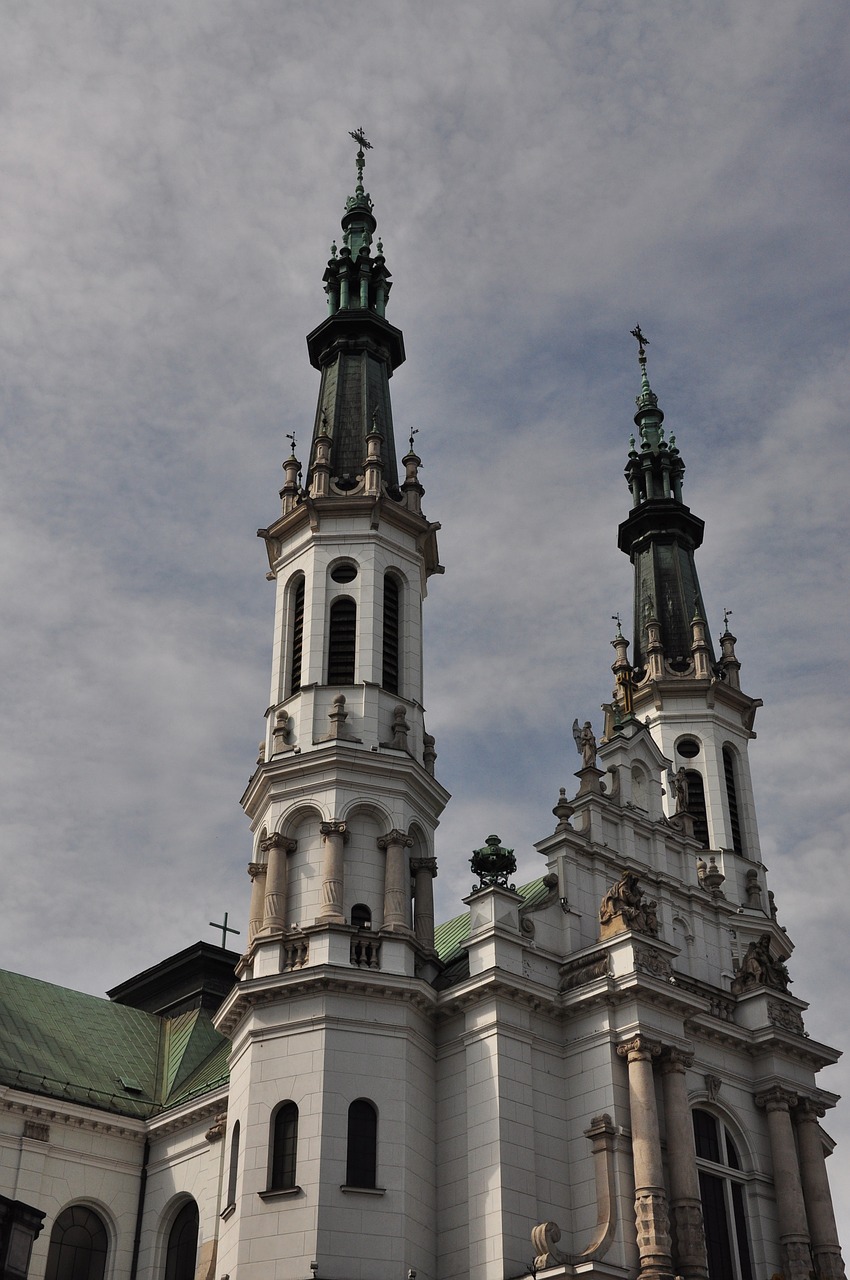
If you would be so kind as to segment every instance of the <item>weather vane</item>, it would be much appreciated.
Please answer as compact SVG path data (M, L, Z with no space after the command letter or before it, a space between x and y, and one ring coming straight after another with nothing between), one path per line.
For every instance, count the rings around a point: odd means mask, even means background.
M638 325L631 331L631 335L638 341L639 347L639 359L645 355L645 348L649 345L649 341L643 334L639 325Z
M371 145L368 141L362 128L359 128L354 131L350 131L350 135L359 145L363 149L372 149Z
M360 149L357 154L356 163L358 174L358 185L362 188L365 159L364 151L372 148L361 127L353 131L349 131L351 138L358 143Z
M419 429L415 427L411 432L409 439L409 446L412 454L414 447L414 439L415 435L419 433Z
M724 608L723 612L724 622L724 631L728 633L728 619L732 614L733 611L728 609Z
M292 456L295 457L296 441L296 435L293 431L293 433L287 433L286 438L290 442L291 446Z
M615 615L612 615L612 619L616 622L617 627L617 631L618 637L622 635L621 619L618 611Z

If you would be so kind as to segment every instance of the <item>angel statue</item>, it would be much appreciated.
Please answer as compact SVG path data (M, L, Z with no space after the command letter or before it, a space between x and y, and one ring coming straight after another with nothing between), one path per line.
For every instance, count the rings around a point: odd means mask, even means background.
M579 724L577 717L573 722L572 731L577 750L582 757L582 768L596 767L597 744L590 721L586 721L581 728Z

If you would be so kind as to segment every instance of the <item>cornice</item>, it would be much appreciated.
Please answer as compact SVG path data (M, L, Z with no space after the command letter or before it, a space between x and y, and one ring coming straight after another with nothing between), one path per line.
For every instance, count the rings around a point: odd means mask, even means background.
M144 1136L147 1129L147 1122L96 1111L73 1103L62 1103L14 1089L4 1085L0 1090L0 1105L5 1111L47 1124L60 1123L68 1127L99 1132L132 1139Z
M405 975L388 974L372 970L365 972L355 968L350 970L330 965L318 965L290 973L282 973L245 980L237 984L215 1016L214 1022L219 1033L229 1038L241 1020L252 1009L318 992L344 995L377 996L409 1003L422 1012L432 1016L439 996L423 979L413 979Z

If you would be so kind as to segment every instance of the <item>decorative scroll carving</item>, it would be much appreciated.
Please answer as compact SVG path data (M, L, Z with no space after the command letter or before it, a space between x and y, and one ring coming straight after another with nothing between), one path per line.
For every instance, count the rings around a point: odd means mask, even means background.
M589 1245L579 1253L566 1254L556 1247L561 1236L559 1225L553 1221L541 1223L532 1229L531 1238L535 1253L535 1271L553 1266L598 1260L605 1256L614 1237L617 1224L617 1206L614 1170L614 1145L616 1130L608 1113L593 1117L585 1135L591 1142L594 1161L597 1219L596 1229Z
M560 991L568 991L580 987L603 977L607 977L609 973L609 958L608 953L603 951L594 953L563 965L560 970L561 976Z
M751 942L738 966L731 988L733 994L740 995L759 987L767 987L786 992L790 980L784 961L771 955L771 934L763 933L757 941Z
M804 1025L801 1013L791 1006L777 1001L768 1001L768 1017L771 1024L793 1033L800 1035L804 1034Z
M672 978L672 967L668 957L652 948L640 947L634 947L634 966L636 971L666 980Z
M661 1053L663 1047L661 1043L640 1034L629 1040L618 1045L616 1051L618 1056L626 1058L629 1062L637 1060L657 1058Z
M205 1135L206 1139L209 1143L214 1143L219 1141L223 1138L226 1131L227 1121L227 1117L226 1113L220 1113L215 1118L211 1127L207 1130Z
M708 1072L704 1077L704 1081L708 1097L711 1102L716 1102L723 1082L721 1078Z
M657 902L653 900L646 901L637 876L633 871L626 869L620 879L607 892L600 905L599 918L601 927L600 941L630 929L652 937L658 936Z

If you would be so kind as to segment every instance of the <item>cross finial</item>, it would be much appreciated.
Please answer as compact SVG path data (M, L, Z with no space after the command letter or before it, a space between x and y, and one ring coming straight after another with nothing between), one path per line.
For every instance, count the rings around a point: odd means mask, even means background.
M639 358L643 358L645 355L645 348L649 345L649 341L643 334L639 325L639 324L631 331L631 335L638 341L639 347Z
M359 144L359 149L356 158L356 163L358 175L358 194L362 194L363 182L363 172L365 164L365 150L371 149L371 145L368 141L362 127L350 132L350 137Z
M617 629L617 636L620 637L622 636L621 620L619 612L612 616L612 620L616 621Z
M229 932L237 936L241 931L228 926L228 913L224 912L223 923L209 922L210 926L222 930L222 938L221 945L222 949L226 949L226 936Z

